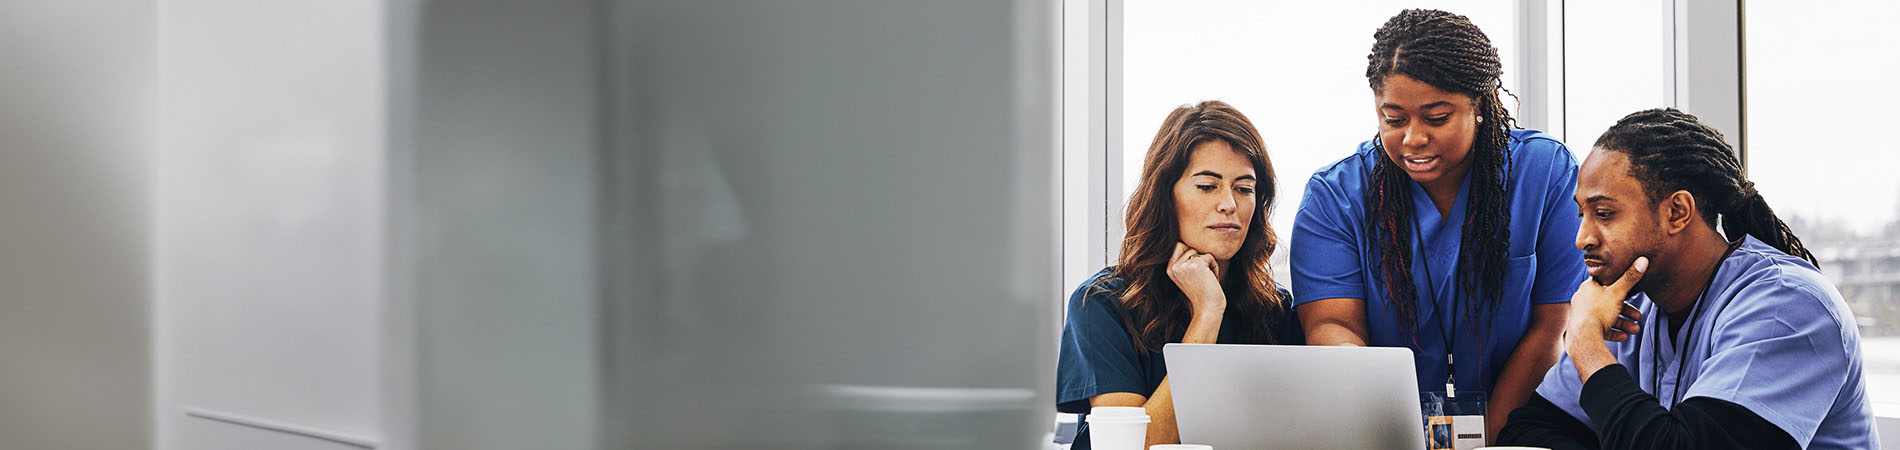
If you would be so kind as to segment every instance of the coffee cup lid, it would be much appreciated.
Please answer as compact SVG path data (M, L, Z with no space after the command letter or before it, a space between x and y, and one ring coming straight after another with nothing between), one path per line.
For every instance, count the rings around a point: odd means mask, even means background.
M1098 422L1135 423L1147 423L1150 419L1143 407L1093 407L1085 419L1089 422L1094 423Z

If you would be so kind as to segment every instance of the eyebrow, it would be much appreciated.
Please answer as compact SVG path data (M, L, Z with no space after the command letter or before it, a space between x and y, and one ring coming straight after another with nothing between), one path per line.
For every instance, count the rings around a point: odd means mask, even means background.
M1419 109L1424 110L1453 105L1448 101L1440 101L1421 106ZM1382 105L1382 109L1387 109L1404 110L1403 106L1391 103L1386 103Z
M1584 202L1585 204L1592 203L1599 201L1612 201L1615 199L1606 195L1599 194L1586 198Z
M1218 179L1225 179L1222 175L1214 172L1205 170L1193 174L1193 176L1209 176ZM1236 181L1243 180L1254 180L1257 178L1253 175L1249 174L1247 175L1243 175L1236 177Z

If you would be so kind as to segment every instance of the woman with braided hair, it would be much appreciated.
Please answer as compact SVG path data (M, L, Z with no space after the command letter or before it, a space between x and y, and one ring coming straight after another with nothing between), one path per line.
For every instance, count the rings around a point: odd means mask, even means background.
M1560 362L1551 368L1532 398L1514 413L1498 441L1562 449L1793 449L1876 449L1872 411L1865 393L1857 325L1840 293L1819 272L1814 258L1743 175L1741 164L1721 134L1690 115L1670 108L1631 113L1604 133L1582 167L1575 202L1584 219L1575 238L1593 280L1582 282L1571 302Z
M1503 425L1507 414L1526 399L1558 355L1556 345L1568 301L1584 275L1580 254L1571 244L1578 222L1567 202L1575 187L1576 161L1562 143L1540 132L1517 128L1500 97L1502 68L1497 51L1483 32L1463 16L1442 11L1413 9L1400 12L1376 31L1366 73L1373 95L1379 133L1349 156L1316 172L1308 182L1291 236L1292 289L1309 344L1412 347L1422 405L1431 415L1483 416L1486 437ZM1481 431L1461 428L1456 434L1467 435Z

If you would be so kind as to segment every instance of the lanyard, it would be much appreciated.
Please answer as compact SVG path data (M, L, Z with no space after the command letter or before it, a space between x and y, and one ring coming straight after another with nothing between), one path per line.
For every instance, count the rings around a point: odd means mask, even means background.
M1458 314L1454 311L1444 311L1451 319L1451 324L1449 329L1440 328L1446 354L1446 367L1447 377L1445 382L1447 398L1456 397L1455 368L1455 342L1452 336L1457 330ZM1426 248L1421 232L1422 224L1418 223L1415 215L1413 234L1419 245L1420 253L1418 257L1426 273L1425 291L1430 295L1429 302L1436 308L1436 289L1435 278L1432 273L1430 261L1430 253ZM1458 290L1454 288L1453 309L1457 307Z
M1457 330L1458 315L1456 311L1446 311L1451 317L1452 322L1449 329L1443 329L1442 337L1444 341L1446 352L1446 366L1447 378L1445 382L1446 386L1447 398L1456 396L1454 363L1455 359L1455 342L1451 337ZM1425 250L1425 242L1420 231L1422 227L1418 221L1418 214L1414 213L1414 238L1419 244L1421 261L1425 269L1427 278L1425 291L1431 296L1430 300L1436 309L1436 287L1430 265L1430 257ZM1374 158L1383 157L1384 149L1381 136L1376 132L1372 140L1377 153ZM1454 286L1454 296L1452 304L1454 310L1462 292ZM1368 180L1372 179L1372 172L1369 165L1364 174ZM1441 221L1447 220L1441 216Z
M1699 310L1718 273L1728 257L1741 245L1742 240L1737 240L1729 245L1722 258L1710 274L1710 278L1699 293L1685 321L1680 339L1672 339L1675 347L1674 357L1678 363L1678 367L1670 401L1670 410L1681 402L1682 390L1685 371L1688 364L1687 352L1693 348L1689 344L1695 336L1694 330ZM1665 368L1662 364L1659 346L1651 351L1655 366L1652 370L1652 392L1660 394L1660 377Z

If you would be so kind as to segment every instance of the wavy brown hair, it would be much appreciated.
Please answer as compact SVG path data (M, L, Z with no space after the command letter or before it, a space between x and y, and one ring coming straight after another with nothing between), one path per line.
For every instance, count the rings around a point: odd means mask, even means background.
M1252 122L1232 106L1220 101L1206 101L1176 108L1167 117L1146 154L1139 183L1126 208L1125 227L1127 231L1112 278L1126 282L1119 293L1128 329L1139 352L1156 353L1174 336L1184 333L1193 313L1187 297L1165 272L1176 243L1180 241L1179 221L1175 207L1174 186L1183 175L1195 145L1219 138L1250 160L1258 180L1255 208L1243 243L1231 260L1221 283L1229 301L1224 318L1237 326L1237 343L1273 343L1275 328L1286 312L1267 262L1277 246L1277 239L1267 220L1277 191L1277 181L1261 137Z

